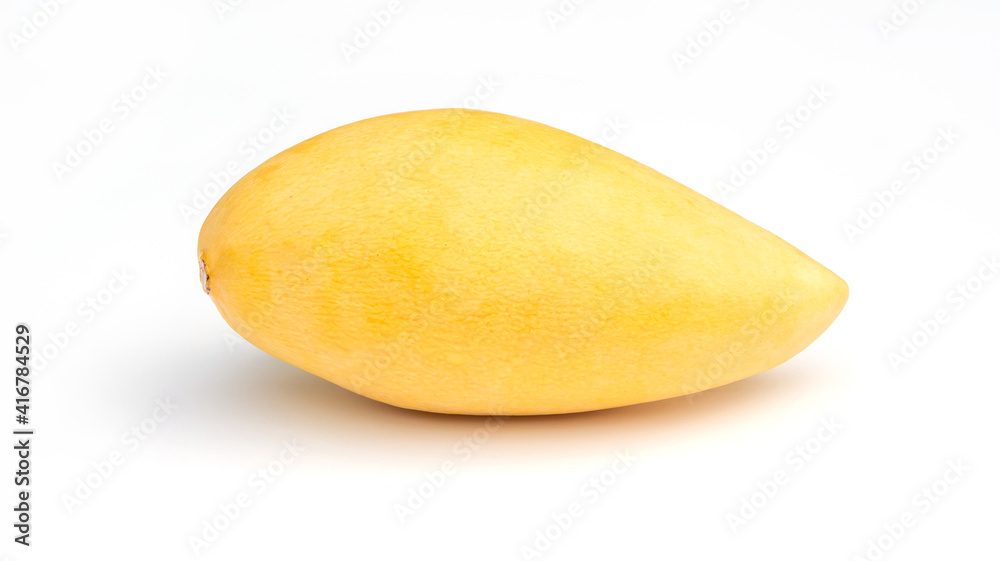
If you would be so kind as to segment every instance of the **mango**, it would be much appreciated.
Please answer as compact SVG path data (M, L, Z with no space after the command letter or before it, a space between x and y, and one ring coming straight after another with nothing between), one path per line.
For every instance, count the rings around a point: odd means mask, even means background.
M228 190L206 218L197 242L202 284L229 325L252 344L278 358L364 396L403 408L454 414L497 415L557 414L612 408L700 392L771 369L799 353L828 328L846 303L849 289L842 279L785 241L683 185L619 153L569 133L533 121L486 111L443 109L385 115L329 130L279 153L245 175Z

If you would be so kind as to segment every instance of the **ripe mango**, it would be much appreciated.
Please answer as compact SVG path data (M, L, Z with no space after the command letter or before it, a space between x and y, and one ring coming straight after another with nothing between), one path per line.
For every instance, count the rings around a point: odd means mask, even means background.
M231 327L264 352L372 399L406 408L443 413L525 415L579 412L659 400L720 386L772 368L800 352L830 325L847 301L848 287L842 279L785 241L679 183L623 155L572 134L529 120L484 111L445 109L391 114L350 124L313 137L278 154L244 176L221 199L206 218L197 243L203 286Z

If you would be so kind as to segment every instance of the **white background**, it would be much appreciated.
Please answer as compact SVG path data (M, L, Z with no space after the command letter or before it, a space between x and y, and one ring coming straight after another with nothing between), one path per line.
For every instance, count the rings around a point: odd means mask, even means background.
M1000 143L1000 6L992 0L912 1L886 25L904 0L857 1L571 2L400 0L398 13L349 58L344 50L389 2L245 1L227 11L219 1L73 2L10 0L2 8L0 283L5 362L12 370L15 323L31 324L35 356L52 355L32 374L32 547L13 544L13 437L0 458L3 547L10 559L182 559L196 556L192 543L242 491L251 503L198 553L208 559L529 559L599 559L964 559L996 558L1000 459L997 436L999 278L980 265L1000 252L996 166ZM485 419L411 412L372 402L270 357L235 336L200 289L194 243L202 220L226 186L264 159L314 134L364 118L408 109L471 105L533 119L609 144L720 202L793 243L849 281L852 295L842 316L814 345L775 370L696 396L596 413L511 419L489 433ZM770 137L779 148L727 197L718 186ZM403 521L396 512L447 461L454 471ZM12 374L2 391L0 426L15 429ZM852 237L844 228L859 221L859 207L879 215ZM575 501L583 512L562 530L553 524ZM293 439L306 449L286 465L276 462ZM904 338L921 344L901 365L889 354L904 352ZM281 473L263 488L253 474L269 467ZM134 426L151 430L141 443L124 437ZM899 187L890 205L877 202L896 180ZM597 494L587 481L603 475L609 486ZM239 173L211 184L232 160ZM88 148L104 118L113 128ZM636 458L627 469L613 461L620 452ZM167 416L157 410L157 399L177 407ZM271 119L275 111L291 114L287 124ZM786 115L799 112L792 134ZM912 158L934 159L922 170ZM841 426L831 437L823 421ZM812 88L831 92L822 103Z

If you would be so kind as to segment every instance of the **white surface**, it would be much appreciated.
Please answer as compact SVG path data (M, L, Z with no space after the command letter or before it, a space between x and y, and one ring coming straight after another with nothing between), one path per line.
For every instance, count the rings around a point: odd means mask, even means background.
M553 29L545 13L561 3L400 0L401 12L348 64L341 46L389 2L245 1L220 18L213 1L68 3L15 52L10 39L43 4L20 0L3 5L0 245L3 336L13 343L14 324L27 321L34 330L35 355L72 320L83 327L33 379L33 546L13 544L14 452L4 444L4 551L10 559L180 559L195 557L189 539L243 490L251 504L200 556L211 559L526 559L524 548L576 500L584 511L541 557L547 559L856 559L891 524L913 510L916 522L888 547L883 559L995 559L999 460L997 436L999 274L959 310L952 289L975 278L981 259L1000 253L996 156L1000 149L1000 7L990 0L928 1L886 39L878 23L892 15L894 2L584 2ZM627 127L612 147L720 201L717 183L769 137L780 147L725 204L799 247L849 281L852 296L840 319L810 349L770 372L698 396L590 414L509 420L490 433L483 419L413 413L372 402L280 362L236 338L199 287L194 243L202 220L221 192L205 186L234 159L240 175L284 148L335 126L394 111L465 104L534 119L596 140L615 119ZM850 243L843 227L898 177L906 190L863 236ZM950 321L897 373L887 356L940 308ZM413 516L400 523L393 507L449 460L456 471ZM114 128L82 163L59 180L52 165L106 117ZM726 8L734 20L681 72L673 56ZM782 469L788 481L735 533L726 517ZM125 459L78 508L68 511L64 499L116 450ZM918 180L903 167L949 126L959 137ZM971 468L925 511L912 499L957 460ZM262 491L254 472L279 458L284 442L294 439L307 448ZM136 448L122 436L168 399L178 407ZM833 93L789 138L783 116L809 100L813 86ZM580 487L612 466L620 450L637 458L604 494ZM806 462L792 457L831 417L843 427ZM122 269L134 279L99 311L85 309ZM167 74L148 81L144 99L126 113L119 98L142 83L149 67ZM12 375L0 393L5 427L14 428ZM271 137L272 113L284 109L293 116ZM479 449L468 453L462 439L489 434ZM260 134L268 143L249 151L245 139ZM181 205L200 205L186 220Z

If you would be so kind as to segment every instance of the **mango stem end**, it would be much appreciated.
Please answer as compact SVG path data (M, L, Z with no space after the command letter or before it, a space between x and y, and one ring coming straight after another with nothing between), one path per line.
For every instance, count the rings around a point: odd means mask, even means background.
M206 268L206 264L203 257L199 260L200 272L200 279L203 290L207 295L211 293L210 281L208 273Z

